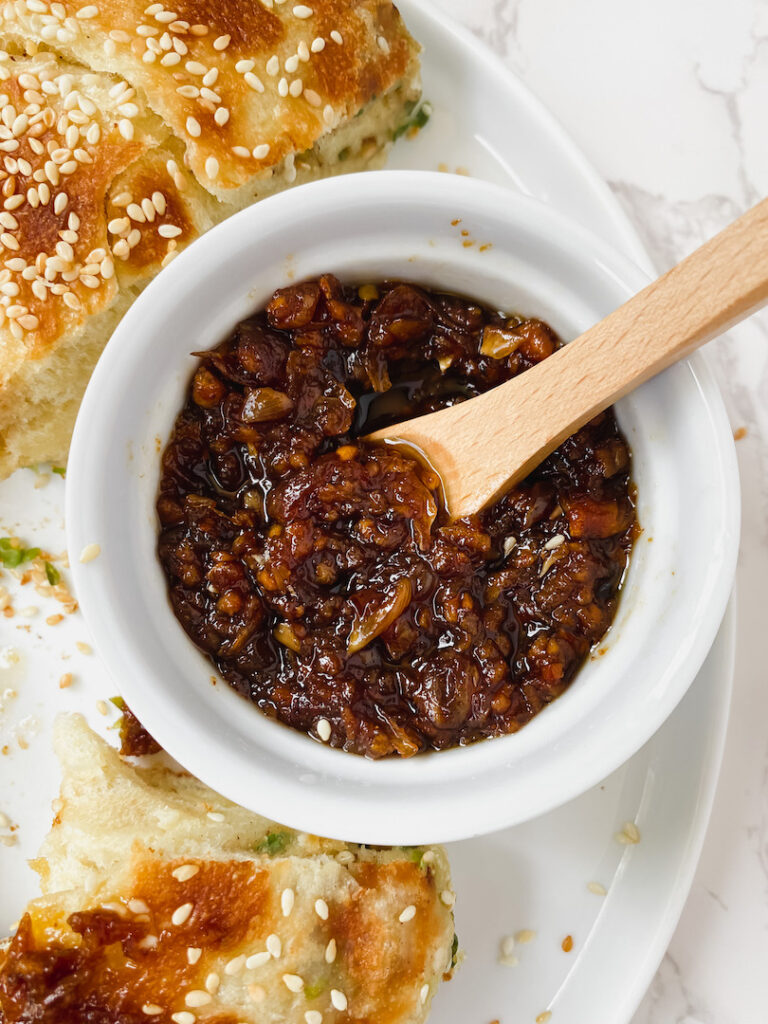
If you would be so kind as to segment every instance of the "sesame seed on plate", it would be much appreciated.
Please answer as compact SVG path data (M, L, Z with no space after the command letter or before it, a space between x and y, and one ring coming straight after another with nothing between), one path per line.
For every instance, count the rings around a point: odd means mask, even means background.
M96 543L92 543L85 546L80 553L79 561L82 563L87 563L98 557L101 551L100 545Z
M337 945L335 939L331 938L326 947L324 955L325 961L330 964L335 961L337 953Z
M317 899L314 906L317 916L324 920L328 920L329 914L329 909L325 900L321 899Z
M174 926L179 926L185 923L189 918L194 908L193 903L188 902L181 905L175 909L171 917L171 921Z
M515 933L514 939L517 944L526 944L532 942L536 937L536 931L529 929L522 929Z
M281 903L282 913L284 917L289 916L293 908L295 900L295 894L292 888L288 887L283 890L281 896Z
M411 920L415 917L416 911L415 905L411 904L402 911L399 916L399 920L401 923L405 923Z
M340 990L332 989L330 995L331 1002L334 1008L339 1011L342 1012L347 1009L348 1003L346 996Z
M171 872L172 876L179 882L184 882L195 876L199 871L199 866L192 864L186 864L178 867Z
M303 990L304 986L304 981L300 976L293 974L283 974L282 977L283 982L288 989L293 993L297 993Z
M598 882L594 881L587 882L587 890L596 895L600 895L605 896L607 893L605 886Z

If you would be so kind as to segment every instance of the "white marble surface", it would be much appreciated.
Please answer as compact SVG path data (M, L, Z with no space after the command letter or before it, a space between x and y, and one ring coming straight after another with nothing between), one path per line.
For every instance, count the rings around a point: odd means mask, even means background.
M440 0L443 9L483 38L552 110L614 189L661 269L666 268L768 192L768 1L757 0L561 0ZM760 314L733 335L709 346L735 430L747 428L738 446L743 498L743 539L737 580L739 613L736 683L725 759L716 804L696 880L671 946L633 1024L763 1024L768 1018L768 674L765 667L766 598L763 590L768 574L768 314Z

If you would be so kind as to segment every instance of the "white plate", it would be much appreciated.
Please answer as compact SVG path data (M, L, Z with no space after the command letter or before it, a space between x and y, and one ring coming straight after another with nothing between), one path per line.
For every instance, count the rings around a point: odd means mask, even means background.
M530 1023L547 1008L553 1011L553 1024L621 1024L629 1019L663 954L690 886L709 814L722 752L732 671L733 639L732 616L728 616L709 658L685 699L663 729L625 766L590 793L533 823L451 847L458 896L457 923L466 961L455 980L438 995L432 1019L438 1024ZM424 90L436 108L431 122L415 141L398 145L390 166L435 169L441 164L510 185L559 207L648 267L646 254L611 194L548 114L486 49L422 4L400 4L413 33L424 43ZM0 670L0 784L0 807L18 827L16 845L0 849L0 931L17 916L25 900L36 892L36 881L24 862L33 855L50 822L49 805L58 785L58 772L50 750L50 725L59 709L80 709L102 730L115 716L101 717L95 703L114 692L96 658L79 653L74 643L89 639L78 614L51 628L43 620L57 610L35 594L13 593L17 609L36 604L41 610L31 618L0 619L0 645L20 652L20 662ZM63 547L63 485L56 476L44 490L34 490L35 476L22 472L0 486L0 534L13 533L56 552ZM499 939L522 929L536 930L536 939L518 949L518 966L500 966L496 961ZM638 820L643 840L635 847L620 847L612 837L625 820ZM61 691L57 681L64 672L75 673L74 685ZM587 890L587 882L598 881L609 890L605 898ZM575 939L573 951L565 954L559 946L568 933Z

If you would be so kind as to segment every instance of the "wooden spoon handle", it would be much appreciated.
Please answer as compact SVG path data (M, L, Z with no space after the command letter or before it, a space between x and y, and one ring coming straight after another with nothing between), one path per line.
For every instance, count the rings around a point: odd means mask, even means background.
M768 300L768 198L585 333L525 373L460 406L423 416L378 434L405 439L430 455L444 479L448 510L457 517L479 510L529 473L547 455L576 430L634 388L739 321Z

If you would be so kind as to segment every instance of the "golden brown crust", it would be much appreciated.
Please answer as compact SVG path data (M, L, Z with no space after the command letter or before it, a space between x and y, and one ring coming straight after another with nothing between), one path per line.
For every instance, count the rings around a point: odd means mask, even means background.
M37 865L47 895L31 903L5 953L0 950L0 1018L7 1024L36 1020L48 1024L71 1024L87 1006L92 1021L133 1024L151 1017L175 1024L237 1024L279 1020L287 1024L422 1024L442 974L450 969L453 921L446 897L447 865L440 849L378 850L337 843L283 829L225 802L195 780L160 767L141 771L124 763L76 717L57 725L57 745L77 743L77 749L66 749L61 812ZM50 892L51 870L63 891ZM281 842L253 841L265 832Z
M395 7L387 0L186 0L176 3L147 5L146 0L81 0L47 4L41 0L5 4L3 30L17 40L33 39L95 69L116 72L137 88L186 147L189 166L200 183L220 197L247 184L288 156L310 149L318 139L415 69L416 45L407 32Z

